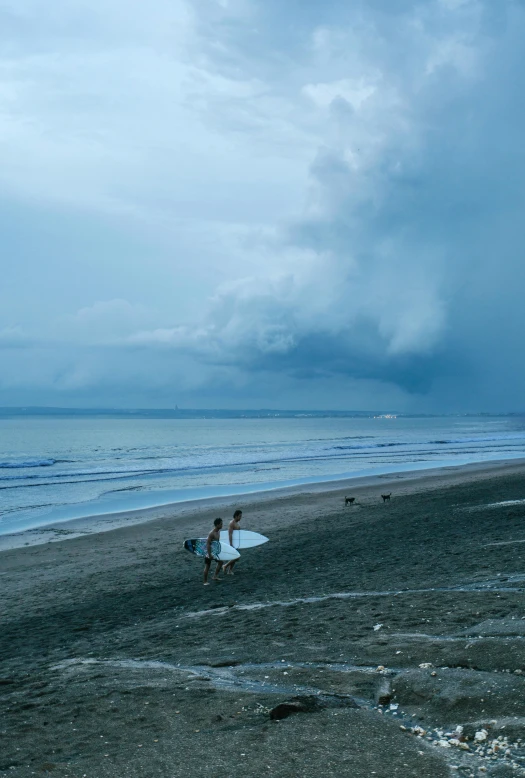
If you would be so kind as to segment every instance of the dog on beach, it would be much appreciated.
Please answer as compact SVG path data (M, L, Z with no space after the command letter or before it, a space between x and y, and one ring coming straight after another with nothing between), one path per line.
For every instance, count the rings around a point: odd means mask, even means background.
M390 493L386 494L382 494L381 496L383 500L383 502L390 501L391 495L393 493Z
M355 501L356 498L354 497L349 497L345 496L345 506L350 505L352 505Z

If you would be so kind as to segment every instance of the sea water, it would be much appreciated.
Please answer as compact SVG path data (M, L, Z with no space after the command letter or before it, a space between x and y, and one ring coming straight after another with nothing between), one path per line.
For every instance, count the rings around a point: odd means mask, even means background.
M288 418L69 418L41 417L0 419L0 534L43 526L54 521L149 507L199 498L237 494L350 477L421 469L441 466L525 457L525 420L518 417L362 418L299 416Z

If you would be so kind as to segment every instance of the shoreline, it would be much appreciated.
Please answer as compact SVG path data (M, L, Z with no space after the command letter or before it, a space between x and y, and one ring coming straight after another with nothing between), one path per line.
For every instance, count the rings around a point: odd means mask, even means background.
M220 509L232 509L242 504L245 513L251 511L260 504L267 508L269 503L275 502L277 511L280 503L306 496L331 496L342 499L344 491L358 492L364 496L378 489L385 490L397 487L397 494L410 494L423 486L427 491L469 481L508 475L521 471L525 466L525 457L453 465L449 464L435 467L309 482L295 485L212 497L207 497L169 503L149 507L91 515L86 517L60 520L36 527L0 535L0 552L110 532L114 532L161 521L175 521L192 527L200 514L209 514L212 505L214 513ZM400 482L404 486L399 489Z
M141 512L111 532L106 522L85 534L53 529L46 537L71 538L69 543L48 542L3 552L0 563L5 614L0 642L0 702L4 739L0 776L21 778L50 773L55 777L208 778L211 763L218 778L257 778L263 773L284 778L351 775L355 778L448 778L454 772L493 778L525 778L525 463L513 461L398 474L347 483L320 484L305 491L252 495L247 501L178 506L155 519ZM245 551L233 575L204 588L201 561L182 550L184 538L206 533L217 514L228 517L237 506L244 510L243 525L268 536L270 543ZM380 494L392 491L392 499L385 503ZM357 501L346 508L344 493Z

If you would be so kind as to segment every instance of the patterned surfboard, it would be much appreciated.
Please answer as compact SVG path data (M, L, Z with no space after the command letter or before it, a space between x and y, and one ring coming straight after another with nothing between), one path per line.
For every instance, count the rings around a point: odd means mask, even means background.
M240 558L239 552L228 544L217 541L212 541L211 545L212 555L213 559L224 562ZM184 549L197 556L203 558L207 556L207 538L196 538L192 539L188 539L184 541Z

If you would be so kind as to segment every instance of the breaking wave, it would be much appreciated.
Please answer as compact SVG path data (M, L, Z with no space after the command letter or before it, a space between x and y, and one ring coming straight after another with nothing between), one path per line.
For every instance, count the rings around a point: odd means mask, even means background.
M18 469L23 468L46 467L56 464L59 460L52 459L37 458L20 461L0 461L0 468L5 469Z
M290 444L281 446L203 447L177 452L164 450L155 455L132 456L131 449L119 456L106 455L100 463L79 460L75 463L64 459L31 459L6 462L0 462L0 467L18 470L32 468L32 472L0 475L0 490L17 488L17 484L23 481L25 485L50 485L54 483L81 483L156 476L182 475L186 473L204 474L227 470L245 470L272 465L289 466L300 463L344 460L351 456L355 462L369 460L372 464L389 458L390 462L438 458L446 454L452 456L490 451L496 454L502 451L520 449L525 441L525 434L504 434L487 436L444 438L440 439L374 441L350 445L342 445L335 441L319 440L318 445ZM61 463L67 463L71 466L60 467L43 475L38 469Z

